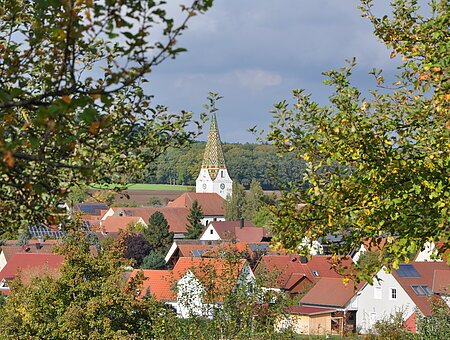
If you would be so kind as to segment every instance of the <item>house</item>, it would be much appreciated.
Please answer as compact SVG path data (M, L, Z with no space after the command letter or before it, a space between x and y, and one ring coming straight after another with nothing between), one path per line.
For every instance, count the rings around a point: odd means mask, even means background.
M144 279L142 284L137 293L141 297L147 294L151 294L156 300L164 302L174 308L180 317L186 318L194 314L212 318L212 310L220 305L225 297L229 293L238 286L244 285L254 281L253 273L245 260L230 261L225 259L211 258L191 258L183 257L178 260L175 266L172 270L143 270ZM139 270L134 270L131 275L129 281L138 276Z
M431 315L431 297L438 298L446 298L450 283L450 268L445 262L413 262L406 264L400 264L398 269L388 272L382 268L376 275L373 285L366 284L359 293L358 300L358 311L356 321L357 327L363 333L369 332L373 327L376 321L382 320L398 312L402 313L405 324L412 332L416 332L416 323L417 311L426 316Z
M232 241L255 242L259 242L270 241L270 236L265 228L255 227L251 221L242 221L214 221L210 223L199 238L201 240L213 240Z
M323 277L330 278L337 278L342 280L343 276L337 271L337 264L331 257L324 255L311 256L310 258L293 254L273 254L269 254L262 256L255 270L255 275L264 275L275 276L271 282L268 282L267 288L274 289L293 295L303 293L311 288L313 284ZM342 266L347 267L352 266L353 262L348 256L340 259Z
M201 207L204 217L200 222L205 226L214 221L225 221L225 199L220 196L216 193L202 193L186 192L173 201L167 204L167 208L184 208L190 210L194 201L197 201Z
M315 280L309 268L308 269L306 258L292 254L290 255L266 255L261 257L260 260L255 269L255 275L266 281L265 286L266 288L288 293L293 295L307 291L312 285Z
M10 259L4 268L0 272L0 293L9 294L10 290L8 283L19 275L24 283L29 283L33 277L46 274L44 275L58 276L64 257L60 255L45 253L15 253Z
M187 228L188 222L187 218L189 214L189 209L182 207L139 208L118 207L114 207L109 209L105 214L102 219L102 222L109 218L115 216L122 217L120 216L133 217L140 217L147 225L150 218L153 214L157 212L161 212L164 216L168 223L169 227L169 231L173 232L176 239L180 238L184 238L184 234L187 232Z
M106 217L104 220L99 220L98 224L91 226L91 230L95 232L99 233L103 236L109 235L116 238L120 230L126 230L130 226L138 223L146 226L145 222L141 217L137 216L113 216L115 215Z
M320 308L331 308L336 310L332 314L332 334L341 334L345 331L350 332L354 332L356 329L356 316L357 314L359 301L357 299L357 293L365 283L357 284L351 280L348 282L344 282L343 277L320 277L315 284L304 296L300 301L301 306L306 306Z
M227 254L231 254L241 255L241 259L247 259L252 269L259 260L261 256L271 252L268 242L253 242L255 243L241 242L213 241L197 240L175 240L169 250L165 258L166 264L172 268L180 257L205 257L218 258L223 257Z
M290 330L295 333L299 334L314 335L327 335L332 334L332 314L336 310L329 308L323 308L303 306L290 306L284 309L286 314L275 323L275 329L279 331Z
M19 246L18 241L14 240L9 240L4 243L0 248L0 271L4 268L9 261L11 257L17 253L53 253L53 249L54 245L58 243L58 240L30 240L25 244Z
M218 243L218 241L206 241L196 240L180 239L176 239L172 244L168 252L165 257L165 261L168 267L172 268L176 263L180 257L201 257L203 253L211 249L213 249L214 245Z

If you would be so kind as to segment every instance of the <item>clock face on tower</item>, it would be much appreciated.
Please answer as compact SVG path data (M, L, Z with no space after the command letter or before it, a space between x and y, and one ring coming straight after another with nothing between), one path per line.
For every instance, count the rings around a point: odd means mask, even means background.
M205 182L202 186L204 190L205 189L206 189L207 186Z
M225 184L223 183L220 184L220 189L224 190L225 188Z

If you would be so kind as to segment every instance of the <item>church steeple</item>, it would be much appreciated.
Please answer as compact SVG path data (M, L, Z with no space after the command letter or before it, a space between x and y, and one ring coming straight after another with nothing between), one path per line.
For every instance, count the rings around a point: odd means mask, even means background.
M216 118L215 113L212 113L211 117L211 121L210 128L206 145L203 158L202 167L208 170L209 174L212 179L216 178L218 173L219 169L226 169L225 159L224 158L221 141Z
M211 120L207 143L206 144L200 173L196 181L196 193L217 193L225 199L232 194L232 181L227 170L221 142L216 116L214 112L211 115Z

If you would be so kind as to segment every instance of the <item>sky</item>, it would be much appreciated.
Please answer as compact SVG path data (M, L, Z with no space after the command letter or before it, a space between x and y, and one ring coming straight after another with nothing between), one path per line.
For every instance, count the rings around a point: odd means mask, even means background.
M267 131L272 117L273 105L284 99L292 103L292 90L302 88L321 104L326 104L331 88L323 84L324 77L321 72L345 66L345 60L356 56L358 64L354 72L353 83L364 90L374 87L373 77L367 73L374 67L384 69L386 74L395 73L396 61L389 58L390 52L373 34L373 28L368 20L361 17L357 0L215 0L214 7L204 15L194 17L189 24L189 28L178 41L180 46L187 48L188 52L182 54L174 60L169 60L158 66L149 77L148 91L155 96L154 103L167 105L171 112L189 110L197 114L204 111L203 107L209 92L218 92L223 98L217 104L219 110L217 116L222 142L236 143L254 142L256 137L246 130L254 126ZM207 124L199 140L206 140L208 125ZM177 9L179 1L169 0L170 5ZM387 8L379 7L381 12Z

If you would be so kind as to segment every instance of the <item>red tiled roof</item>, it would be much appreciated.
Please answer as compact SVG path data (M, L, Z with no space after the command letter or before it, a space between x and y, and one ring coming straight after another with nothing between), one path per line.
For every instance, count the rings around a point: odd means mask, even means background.
M315 281L308 267L305 263L301 263L299 256L293 255L266 255L261 258L255 271L255 273L260 275L263 274L276 275L270 287L289 290L297 283L304 278L306 278L311 282Z
M251 221L244 221L244 227L241 228L241 221L215 221L210 223L219 235L222 240L236 240L246 242L261 242L268 234L266 228L255 227Z
M290 306L285 308L286 312L290 314L311 315L316 315L332 313L336 311L336 309L305 306Z
M225 201L222 197L215 193L200 193L188 192L183 194L179 197L173 201L168 203L167 207L181 207L185 208L190 209L194 201L197 200L202 209L203 214L206 216L224 216L225 212L224 207Z
M118 230L126 230L129 225L137 222L142 221L141 217L131 216L109 216L98 225L95 227L99 229L99 231L110 233L116 233L120 231Z
M176 233L186 233L187 223L188 225L187 217L189 214L189 209L181 207L163 207L159 208L114 208L115 214L119 214L121 211L126 216L141 217L147 225L149 220L152 215L158 211L162 213L166 219L169 225L169 231Z
M358 283L356 291L354 288L354 282L351 280L346 286L343 282L342 278L321 277L318 281L305 295L301 300L301 304L341 308L345 307L356 293L365 284L364 282Z
M175 282L173 277L171 271L167 270L142 270L144 275L144 279L140 288L140 292L139 297L142 297L149 293L158 301L176 301L176 293L172 288ZM136 268L131 274L129 280L135 277L141 270Z
M13 255L0 273L0 281L4 279L12 279L20 272L24 280L29 279L30 271L33 274L44 274L54 271L59 271L63 261L64 256L46 253L35 254L37 253L18 253Z
M448 270L435 270L434 272L433 285L432 290L434 293L443 294L450 294L450 270L446 269Z
M416 270L419 273L420 277L400 277L396 271L397 270L392 270L392 274L409 296L424 315L427 316L431 315L431 304L429 296L418 296L412 288L412 285L427 285L431 291L433 288L433 279L434 281L436 271L443 271L448 273L450 270L450 266L443 262L433 262L412 262L410 263ZM444 283L446 276L448 281L448 274L444 273L443 277L439 277L443 274L438 273L438 277L439 281L436 283L439 285L441 279Z
M0 247L0 254L2 251L4 255L7 262L14 254L19 253L34 253L32 254L41 253L53 253L53 249L58 240L47 240L43 243L34 240L30 240L26 245L21 246L17 245L17 241L6 241L6 244Z
M325 255L315 255L308 259L307 265L312 273L317 272L318 276L314 277L322 277L341 278L343 277L337 270L336 264L338 263L329 256ZM353 267L353 262L350 257L342 257L340 260L342 266L347 267ZM347 270L344 271L347 272Z

